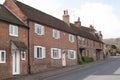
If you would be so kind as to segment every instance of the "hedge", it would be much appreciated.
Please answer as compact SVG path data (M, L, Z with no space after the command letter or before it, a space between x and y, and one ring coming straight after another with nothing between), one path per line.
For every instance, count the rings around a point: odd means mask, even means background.
M87 56L83 56L85 57L82 57L83 61L88 63L89 62L93 62L94 61L92 57Z

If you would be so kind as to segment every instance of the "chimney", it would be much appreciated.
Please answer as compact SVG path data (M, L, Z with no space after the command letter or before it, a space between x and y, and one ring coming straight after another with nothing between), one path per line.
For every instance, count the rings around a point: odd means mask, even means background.
M81 27L81 24L80 17L78 17L78 21L75 21L74 24L76 27Z
M63 21L69 25L70 27L69 19L68 10L64 10Z
M91 32L95 33L96 30L95 30L93 25L90 25L89 27L91 31Z
M98 35L101 41L102 39L103 41L103 36L101 31L99 31Z
M23 19L21 20L26 21L26 17L20 9L16 4L16 1L18 0L5 0L4 5L7 9L20 19Z

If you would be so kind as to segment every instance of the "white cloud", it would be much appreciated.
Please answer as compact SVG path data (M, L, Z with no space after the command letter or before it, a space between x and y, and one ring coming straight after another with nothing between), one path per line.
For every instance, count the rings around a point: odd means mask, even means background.
M76 9L77 15L78 16L82 17L81 18L82 25L86 26L90 26L88 25L93 24L94 26L97 30L101 30L104 36L104 38L116 37L120 37L120 31L119 33L120 27L119 29L120 24L120 20L118 18L113 12L113 8L112 6L100 3L86 3L82 5L81 6L79 9Z

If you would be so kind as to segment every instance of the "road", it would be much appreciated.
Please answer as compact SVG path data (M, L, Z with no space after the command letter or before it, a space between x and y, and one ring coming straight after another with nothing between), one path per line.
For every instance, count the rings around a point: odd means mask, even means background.
M113 58L114 57L110 58L104 61L102 61L91 66L83 68L84 69L77 69L67 72L51 77L44 79L45 80L120 80L120 57L115 57Z

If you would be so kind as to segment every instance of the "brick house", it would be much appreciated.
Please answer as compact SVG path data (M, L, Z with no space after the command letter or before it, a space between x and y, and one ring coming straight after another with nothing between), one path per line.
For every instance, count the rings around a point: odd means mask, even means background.
M23 75L29 73L34 73L41 72L46 70L53 69L59 67L63 67L68 66L77 65L77 54L79 51L82 56L89 56L94 58L94 60L99 60L103 58L103 47L102 36L101 32L97 33L96 32L96 31L92 25L88 28L83 26L81 26L81 23L80 18L73 24L69 22L69 17L68 12L69 11L65 10L63 16L63 21L56 18L52 16L38 10L22 3L16 0L5 0L4 6L0 5L1 6L0 11L1 11L0 16L0 30L3 34L0 34L0 45L3 45L1 46L0 47L0 77L8 77L14 75ZM9 72L5 72L6 69ZM20 64L15 64L15 63L19 63ZM16 31L12 30L17 30L17 33ZM9 32L12 31L14 32Z
M77 64L77 47L76 32L72 30L72 29L69 22L69 16L67 11L64 11L63 19L64 21L58 19L54 17L40 11L33 8L18 1L14 0L6 0L4 4L4 5L12 11L15 15L21 19L28 25L30 29L29 30L29 49L28 54L29 52L28 64L29 62L29 72L34 73L43 71L54 68L59 67L75 65Z
M27 59L28 53L28 49L27 51L28 43L28 27L19 19L8 10L5 6L1 5L0 6L0 79L7 78L7 77L11 77L13 75L20 75L18 74L22 75L27 74L28 62L28 57Z
M87 27L82 26L81 23L80 19L79 17L77 22L76 20L74 24L72 24L72 26L73 30L77 32L78 47L78 49L79 53L83 56L87 56L95 58L93 59L95 60L99 60L103 59L104 54L103 47L104 44L102 40L104 40L102 38L102 34L99 30L99 32L96 31L92 25L91 24L89 28Z

